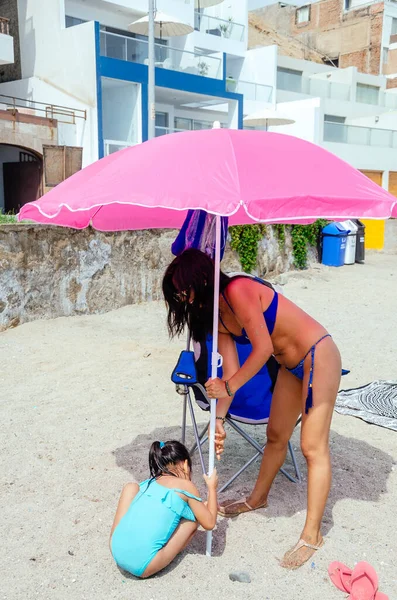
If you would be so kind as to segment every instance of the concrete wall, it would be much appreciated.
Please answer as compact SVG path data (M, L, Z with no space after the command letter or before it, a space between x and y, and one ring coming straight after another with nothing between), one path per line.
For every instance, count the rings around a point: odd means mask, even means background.
M20 53L19 34L18 11L18 0L2 0L0 4L0 16L9 19L9 24L10 34L13 39L13 48L14 60L12 64L0 66L0 83L2 82L14 80L21 78L21 64Z
M7 144L24 147L29 150L33 150L42 155L42 150L43 144L57 144L57 127L52 124L48 119L38 119L32 120L32 117L20 115L15 119L6 111L0 112L0 144Z
M391 219L386 222L385 233L384 247L384 251L390 253L397 254L397 219Z
M20 224L0 226L0 329L37 319L104 312L129 304L161 298L161 280L166 267L173 258L170 249L177 232L170 230L155 230L113 233L101 233L91 229L80 231L58 227ZM279 273L290 269L292 264L291 241L287 235L285 250L282 254L270 227L268 233L259 244L258 263L258 274ZM241 271L237 254L228 248L223 263L224 271Z

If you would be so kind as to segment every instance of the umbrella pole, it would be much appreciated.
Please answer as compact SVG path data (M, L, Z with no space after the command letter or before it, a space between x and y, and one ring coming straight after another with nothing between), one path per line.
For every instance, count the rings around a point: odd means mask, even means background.
M154 23L156 7L155 4L155 0L148 0L148 76L148 138L149 140L155 137L155 38Z
M218 360L218 332L219 310L220 265L221 237L221 217L217 215L216 220L215 254L214 275L214 299L213 322L212 357L211 358L211 379L217 378ZM210 425L209 448L209 463L208 474L210 475L214 469L215 451L215 439L216 407L216 399L211 399L210 406ZM207 535L206 550L206 555L211 557L212 551L212 531L208 531Z

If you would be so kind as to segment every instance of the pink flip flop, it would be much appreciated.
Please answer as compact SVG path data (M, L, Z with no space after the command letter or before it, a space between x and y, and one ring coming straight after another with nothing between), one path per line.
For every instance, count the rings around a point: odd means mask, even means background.
M331 580L334 585L340 590L349 594L351 590L351 582L352 570L341 562L335 561L329 565L328 569L328 573Z
M351 577L351 593L348 600L375 600L376 596L378 596L377 600L382 600L377 592L378 586L378 577L375 570L371 565L364 561L357 564L354 568Z
M376 592L374 600L389 600L389 597L387 595L380 592Z

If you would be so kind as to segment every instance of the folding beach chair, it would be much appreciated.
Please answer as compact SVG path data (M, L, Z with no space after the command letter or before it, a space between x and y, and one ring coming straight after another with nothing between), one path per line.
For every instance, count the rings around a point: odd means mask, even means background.
M187 416L187 409L189 409L195 441L191 454L198 451L201 466L203 474L207 472L204 461L202 447L208 439L207 435L208 425L200 432L198 428L192 398L203 411L210 411L210 401L207 396L204 384L208 379L210 373L211 335L206 340L200 343L193 342L194 351L190 350L190 339L188 339L187 349L181 352L179 359L171 378L176 385L178 393L183 396L182 437L182 442L185 444ZM264 425L268 424L272 395L277 377L278 367L277 361L272 356L258 374L243 386L235 395L225 422L237 433L243 437L256 451L252 458L248 461L220 488L219 492L223 491L259 457L263 454L265 446L261 444L245 431L240 424L248 424L253 426ZM289 452L295 472L293 476L283 468L279 470L292 482L297 483L301 481L301 476L292 445L288 442ZM236 344L240 365L245 361L251 350L251 346Z

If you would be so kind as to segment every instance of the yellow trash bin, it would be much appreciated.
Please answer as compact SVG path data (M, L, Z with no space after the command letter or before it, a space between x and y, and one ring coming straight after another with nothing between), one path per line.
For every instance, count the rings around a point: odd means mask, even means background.
M362 219L361 221L365 226L365 249L372 250L381 250L384 248L385 226L385 220Z

